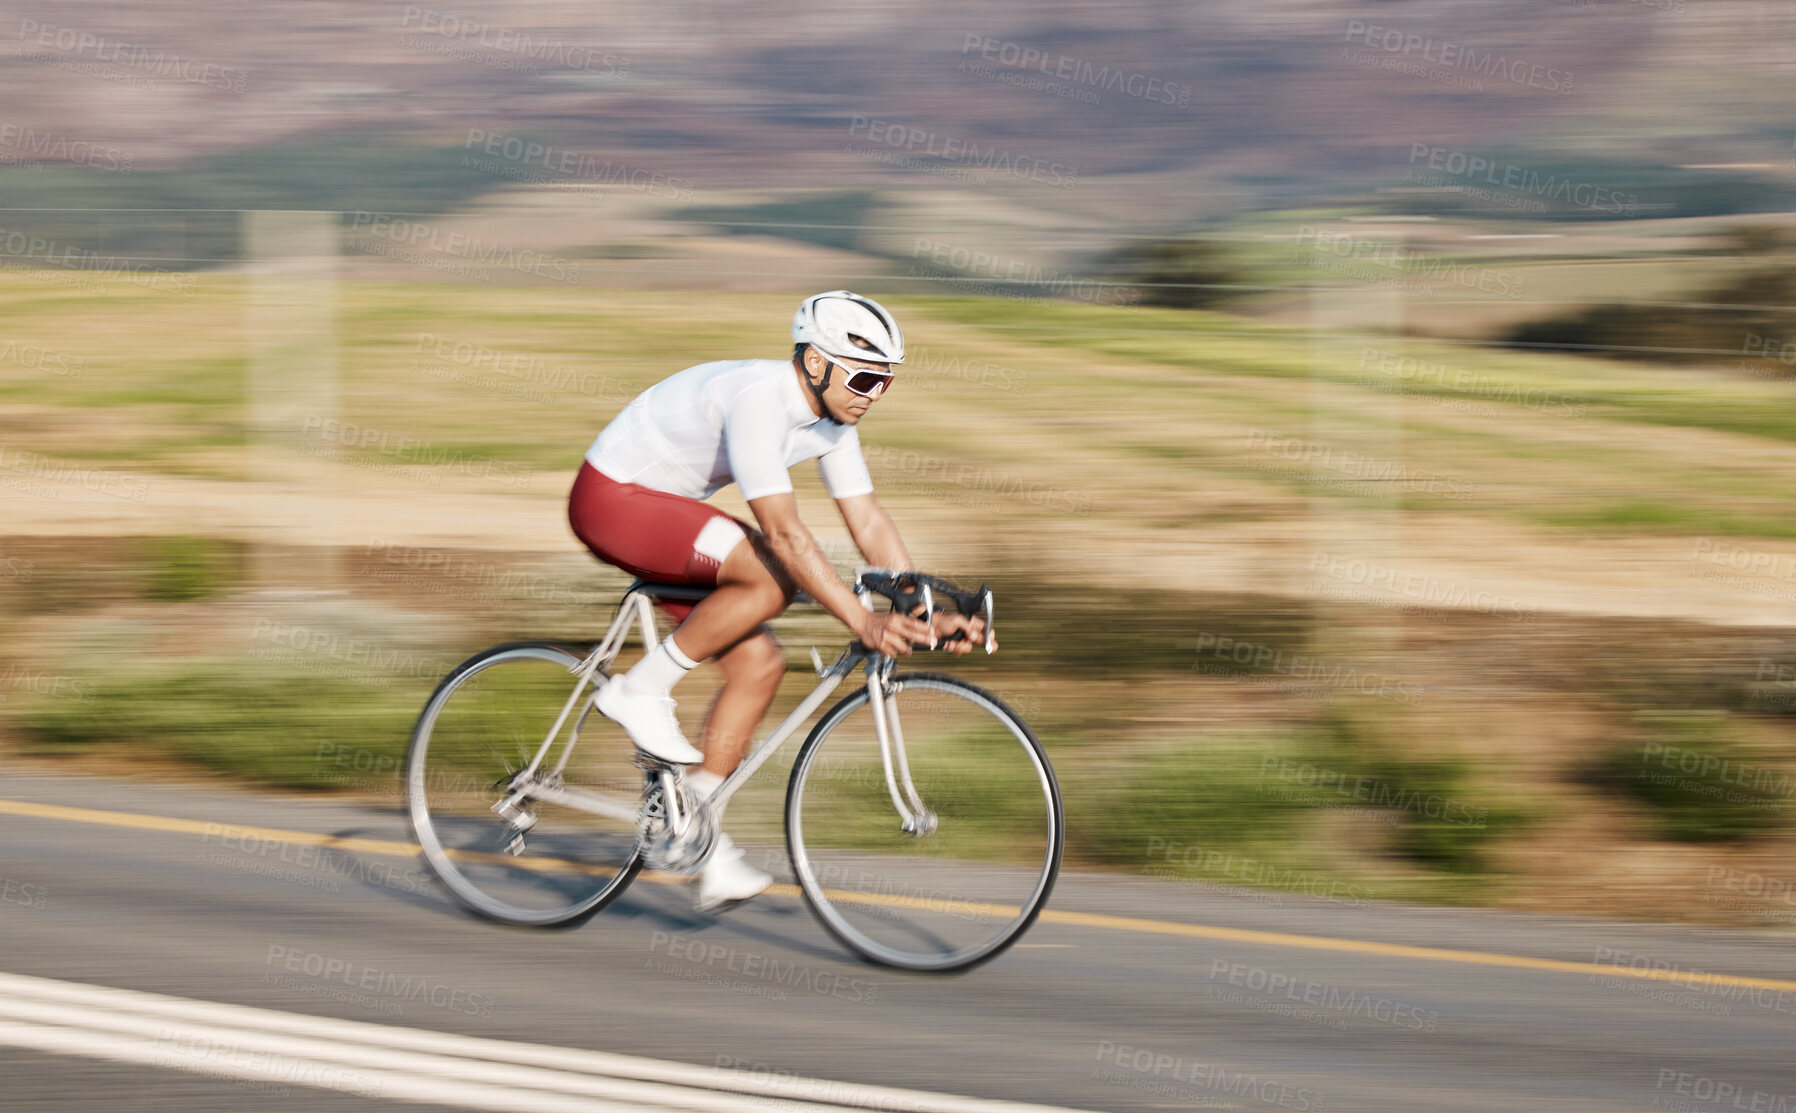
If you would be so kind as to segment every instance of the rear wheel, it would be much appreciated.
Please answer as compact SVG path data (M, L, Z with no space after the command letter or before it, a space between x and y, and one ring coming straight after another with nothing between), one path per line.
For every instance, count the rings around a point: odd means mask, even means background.
M836 704L813 729L796 760L788 790L786 824L794 871L810 908L837 940L875 962L910 970L943 971L967 968L1001 954L1034 922L1052 889L1065 840L1062 802L1048 758L1029 728L995 696L950 677L914 673L893 678L887 704L895 713L893 785L915 820L907 831L892 797L868 690L864 687ZM896 757L901 749L922 811L906 795Z
M541 926L582 922L619 895L640 869L635 823L533 799L497 811L512 793L512 784L548 735L577 682L571 671L582 658L555 645L527 643L496 647L465 661L440 684L420 715L409 750L406 784L409 813L426 861L457 901L481 916L506 923ZM632 807L641 799L646 778L631 762L633 747L617 726L590 709L590 692L570 714L578 742L564 770L549 784L602 793ZM569 729L564 725L558 742L543 762L543 771L552 770L562 755Z

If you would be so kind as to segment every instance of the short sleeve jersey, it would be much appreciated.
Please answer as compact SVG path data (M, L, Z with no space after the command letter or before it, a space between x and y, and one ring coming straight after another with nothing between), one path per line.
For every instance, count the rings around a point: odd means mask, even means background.
M671 376L638 395L599 435L587 452L586 460L612 480L702 500L735 481L745 501L793 490L788 468L814 458L831 497L840 499L869 493L874 489L855 429L813 414L790 361L752 359L702 363Z

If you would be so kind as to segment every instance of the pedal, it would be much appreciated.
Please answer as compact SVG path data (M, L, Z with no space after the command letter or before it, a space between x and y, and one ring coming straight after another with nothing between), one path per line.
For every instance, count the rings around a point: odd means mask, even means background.
M683 773L685 766L666 762L638 749L633 749L631 761L635 767L651 772L664 772Z
M505 852L513 857L521 856L526 848L526 840L522 831L513 832L511 837L506 843L504 847Z

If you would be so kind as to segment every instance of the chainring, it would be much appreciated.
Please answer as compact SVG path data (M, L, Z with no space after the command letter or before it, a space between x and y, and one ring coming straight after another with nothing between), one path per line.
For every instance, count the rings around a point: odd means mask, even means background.
M651 772L643 794L643 805L639 813L637 845L648 869L679 874L696 874L711 854L717 840L718 827L713 813L697 796L684 777L676 778L680 812L685 818L684 831L676 833L670 829L663 777Z

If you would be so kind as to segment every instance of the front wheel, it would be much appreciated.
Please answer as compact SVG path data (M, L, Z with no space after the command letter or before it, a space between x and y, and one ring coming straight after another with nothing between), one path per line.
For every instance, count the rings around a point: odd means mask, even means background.
M883 754L869 690L863 687L834 706L814 727L796 759L788 790L785 823L794 872L811 910L836 939L867 958L892 967L937 972L968 968L1002 953L1032 924L1049 896L1061 859L1065 832L1061 797L1047 756L1029 728L995 696L951 677L912 673L889 680L887 747ZM914 794L903 786L906 768Z

